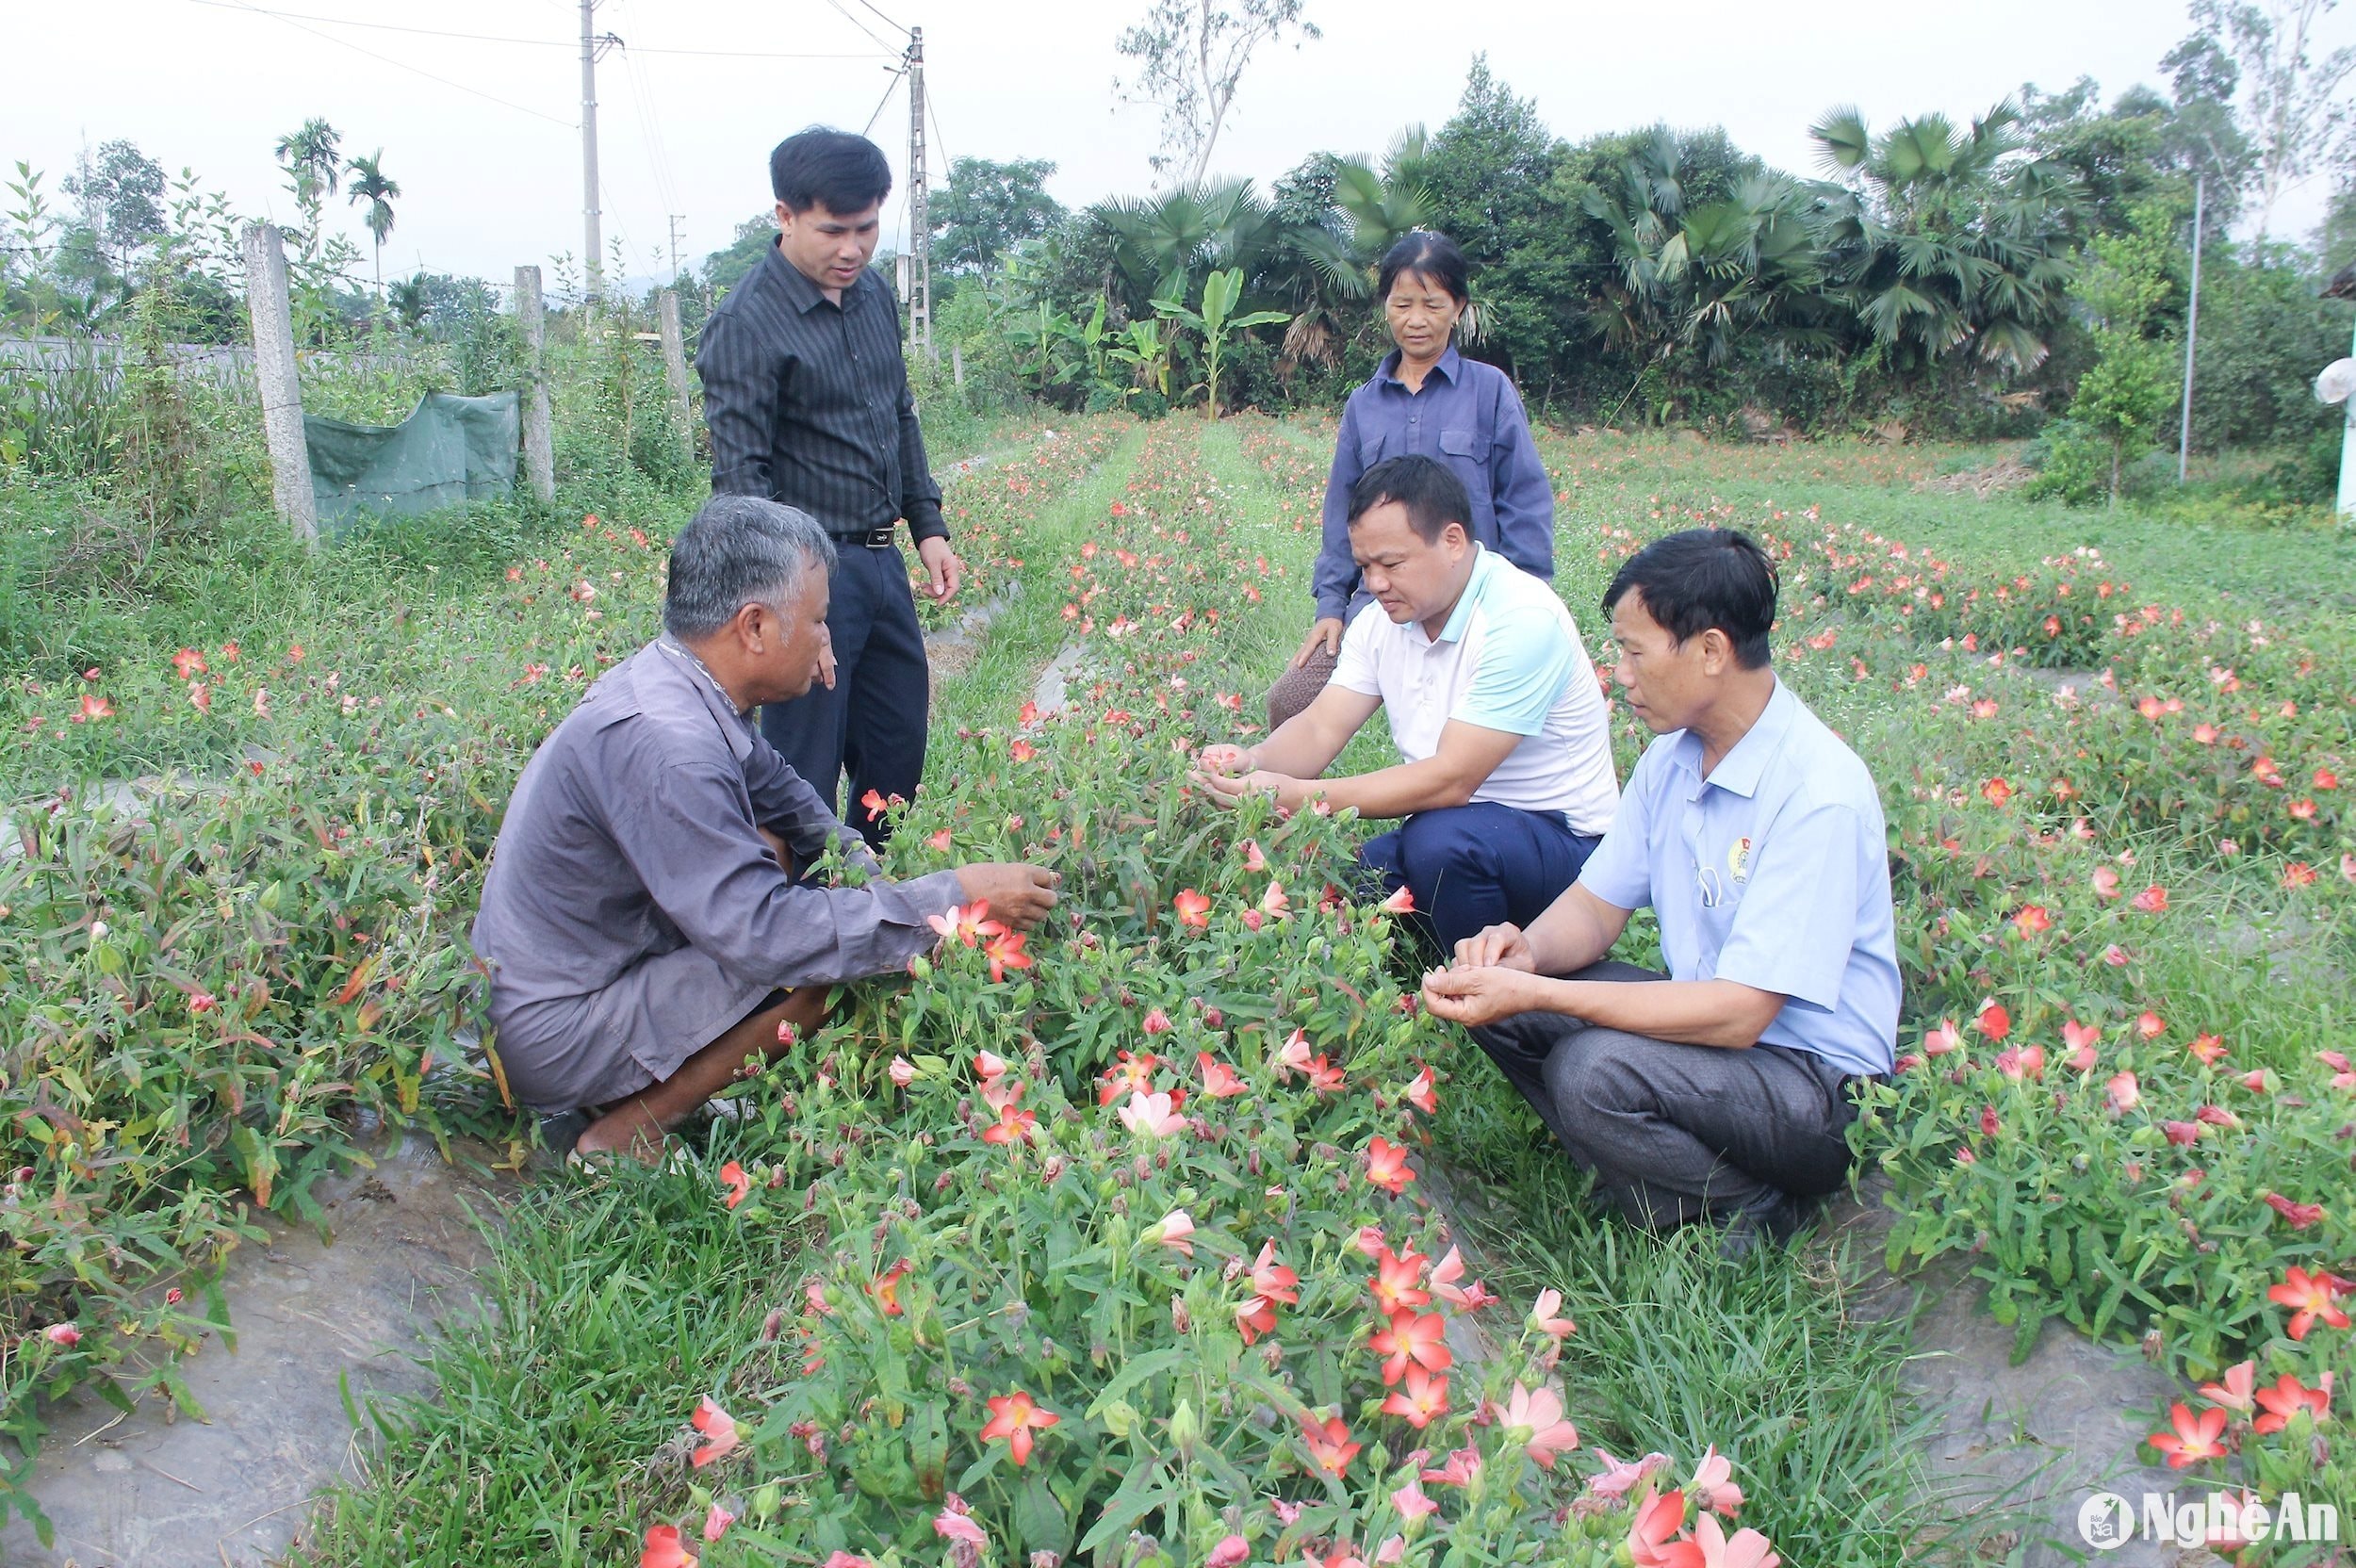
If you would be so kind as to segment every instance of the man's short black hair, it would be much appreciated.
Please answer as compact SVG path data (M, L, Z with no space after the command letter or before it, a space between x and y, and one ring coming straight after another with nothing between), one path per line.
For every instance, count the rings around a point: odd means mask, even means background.
M1607 616L1630 589L1640 593L1645 612L1679 644L1714 627L1727 636L1740 667L1760 669L1770 662L1770 632L1775 617L1778 576L1764 551L1746 534L1735 530L1693 529L1667 535L1646 546L1621 566L1601 599Z
M866 138L821 126L811 126L781 141L771 155L770 169L775 198L796 215L821 204L837 216L855 214L881 202L891 189L892 178L885 153Z
M1445 464L1426 455L1409 454L1381 462L1366 471L1352 486L1349 499L1348 520L1353 526L1366 512L1393 501L1405 507L1414 532L1427 544L1436 544L1451 521L1470 531L1470 500L1464 484Z

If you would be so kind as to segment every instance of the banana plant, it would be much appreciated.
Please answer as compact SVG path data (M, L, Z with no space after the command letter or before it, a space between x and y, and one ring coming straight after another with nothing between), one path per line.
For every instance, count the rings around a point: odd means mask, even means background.
M1136 391L1150 387L1168 400L1173 341L1164 336L1158 318L1131 322L1107 349L1110 357L1134 368L1137 384L1123 394L1124 399Z
M1259 311L1238 315L1233 314L1243 290L1243 272L1237 268L1211 273L1204 282L1199 310L1187 306L1182 300L1157 299L1152 302L1156 314L1201 335L1205 350L1205 383L1209 417L1215 422L1219 416L1219 390L1223 362L1231 337L1255 326L1290 322L1289 312Z

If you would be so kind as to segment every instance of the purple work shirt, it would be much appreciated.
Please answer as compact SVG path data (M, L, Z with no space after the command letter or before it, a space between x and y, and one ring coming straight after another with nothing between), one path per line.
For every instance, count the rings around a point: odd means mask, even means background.
M502 1064L526 1104L546 1107L585 1103L622 1074L658 1082L750 1012L774 989L834 984L898 970L938 940L926 920L963 900L954 871L896 884L878 877L859 888L799 885L786 876L756 827L777 833L801 867L812 865L831 841L872 868L867 849L731 705L718 685L679 645L658 640L607 672L533 755L519 779L499 830L471 939L490 975L490 1007Z
M1366 471L1382 461L1414 452L1439 459L1464 483L1471 504L1472 538L1544 582L1553 580L1553 493L1517 394L1503 370L1462 356L1451 345L1427 374L1420 390L1412 392L1396 377L1399 355L1395 350L1346 402L1323 511L1322 547L1312 572L1312 587L1318 616L1348 620L1364 602L1347 532L1350 490Z

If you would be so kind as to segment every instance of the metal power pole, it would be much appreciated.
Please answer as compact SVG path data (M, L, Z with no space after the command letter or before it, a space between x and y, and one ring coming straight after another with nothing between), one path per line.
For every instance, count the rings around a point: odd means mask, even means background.
M930 303L930 236L925 169L925 96L922 27L911 27L907 61L910 108L909 177L910 239L915 260L911 288L910 338L924 348L929 357L935 357Z
M673 274L672 283L676 287L679 278L679 224L684 220L685 215L674 214L669 216L669 235L671 266Z
M584 206L585 286L588 296L594 300L601 293L601 242L597 131L596 63L605 50L619 45L621 41L611 34L600 36L594 32L593 17L597 0L581 0L581 118Z
M2179 482L2184 484L2187 479L2189 440L2194 391L2194 372L2204 214L2205 174L2196 177L2196 196L2183 397L2180 431Z

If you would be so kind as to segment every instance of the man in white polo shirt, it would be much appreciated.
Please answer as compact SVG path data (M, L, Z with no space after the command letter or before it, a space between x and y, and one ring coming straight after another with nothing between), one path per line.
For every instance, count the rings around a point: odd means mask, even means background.
M1765 554L1740 531L1693 529L1653 542L1623 565L1603 599L1622 652L1617 674L1628 705L1657 735L1631 773L1614 825L1574 886L1534 923L1506 923L1458 944L1453 968L1426 976L1422 1001L1432 1016L1464 1024L1527 1097L1574 1158L1595 1173L1597 1200L1646 1226L1725 1220L1721 1250L1730 1256L1796 1231L1810 1201L1839 1188L1848 1172L1856 1083L1890 1074L1901 1002L1884 815L1867 766L1777 679L1768 661L1777 582ZM1665 974L1604 960L1636 908L1656 910Z
M1212 745L1202 753L1204 782L1222 802L1265 790L1293 810L1317 798L1367 818L1406 820L1362 846L1362 859L1390 891L1405 887L1445 949L1490 925L1534 918L1572 883L1612 820L1617 793L1600 684L1568 611L1549 588L1472 540L1463 482L1440 461L1412 454L1375 465L1352 486L1348 521L1352 553L1373 599L1347 628L1333 678L1310 706L1255 746ZM1385 711L1401 763L1367 774L1326 779L1320 776L1378 708Z

